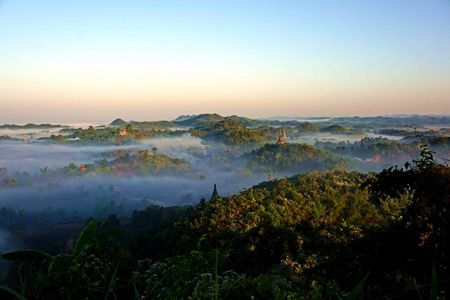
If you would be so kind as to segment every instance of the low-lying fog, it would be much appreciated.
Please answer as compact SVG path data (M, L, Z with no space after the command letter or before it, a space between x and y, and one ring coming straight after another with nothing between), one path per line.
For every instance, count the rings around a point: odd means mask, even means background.
M5 128L0 128L0 136L6 135L14 138L23 139L24 135L27 135L28 140L32 141L41 138L49 137L52 135L65 134L59 131L64 128L72 128L76 129L80 128L85 129L92 125L94 127L103 125L105 124L100 123L76 123L74 124L57 124L62 126L60 127L43 128L29 129L11 129L7 127Z
M7 206L17 207L35 211L51 207L55 209L76 210L89 215L102 195L101 191L107 191L108 198L114 198L117 203L132 207L141 205L144 198L149 204L172 205L196 204L202 197L209 199L213 190L213 185L217 184L220 195L226 196L267 179L267 175L252 176L236 179L234 170L224 171L208 166L205 146L200 139L188 135L180 137L147 139L132 145L112 146L83 146L74 144L56 145L51 145L41 142L2 141L0 145L0 166L11 181L14 177L20 177L20 173L28 172L27 178L36 178L35 182L13 186L0 185L0 207ZM92 175L88 174L71 178L50 176L48 180L42 176L44 168L48 167L48 174L57 169L73 163L79 168L82 163L87 164L95 162L105 158L101 153L132 149L136 151L147 149L151 151L155 146L159 152L175 158L182 158L187 160L193 165L197 164L202 166L198 172L181 177L138 177L128 178L100 175ZM190 154L191 150L195 150L196 156Z
M246 186L258 183L261 178L257 181L249 180L245 182L233 182L225 175L218 174L212 178L203 179L164 177L142 177L124 178L89 175L81 177L61 179L31 186L3 189L1 193L0 206L24 208L28 211L37 211L51 207L55 209L62 209L70 212L75 210L85 215L90 215L94 207L104 201L104 206L114 200L115 204L125 206L125 211L120 214L127 215L130 211L129 207L141 209L150 204L165 205L191 205L197 203L202 197L210 199L213 189L213 185L217 184L219 194L226 195L237 192Z
M242 161L236 158L242 154L242 150L230 152L227 147L207 145L201 139L192 137L188 134L172 138L157 138L145 139L130 145L87 146L75 143L57 144L50 144L38 138L60 133L60 127L46 130L0 130L0 135L7 135L21 139L24 134L35 136L26 143L21 140L12 141L0 140L0 253L13 249L9 232L17 231L65 221L72 222L81 222L85 217L106 218L111 214L128 217L134 209L143 209L150 205L192 205L197 203L203 198L210 199L215 183L221 196L228 196L273 177L280 178L303 172L297 168L294 173L272 172L266 168L261 171L247 169ZM176 176L132 176L122 177L110 174L92 172L82 173L75 170L75 175L58 175L54 171L73 163L78 169L82 163L99 165L106 159L108 163L118 158L110 154L116 150L132 150L137 151L148 149L151 153L155 147L158 152L174 158L186 159L191 166L187 174ZM313 145L318 141L337 143L342 141L351 143L358 142L364 137L385 138L392 140L399 140L403 137L369 133L362 135L318 133L313 135L303 135L298 138L286 138L287 143L305 143ZM351 161L356 161L359 169L365 172L374 170L375 162L367 160L347 157ZM90 124L77 124L74 128L87 128Z
M134 149L137 151L147 149L158 148L158 152L163 153L176 158L183 158L192 162L197 159L185 152L188 149L198 149L204 151L205 147L199 139L187 135L183 137L150 139L131 145L125 145L119 146L115 145L101 146L83 146L74 144L56 145L48 144L39 141L24 143L20 141L4 141L0 143L0 149L1 153L0 162L0 167L6 167L10 172L27 172L31 174L38 174L41 168L48 166L50 170L65 166L72 162L78 165L92 163L103 158L98 156L102 153L117 150L125 150Z
M219 194L227 196L268 179L268 174L258 174L246 173L244 177L239 165L228 163L220 167L211 165L209 161L212 156L208 151L209 147L204 144L201 139L186 135L179 137L146 139L131 145L90 146L73 144L54 145L35 139L26 143L22 141L1 141L0 146L0 174L5 182L0 182L0 207L12 207L34 211L50 208L77 211L86 215L92 215L101 201L113 201L124 208L121 214L126 215L134 208L142 208L149 204L170 205L188 205L196 203L203 197L209 199L213 189L213 185L217 184ZM192 166L191 171L184 176L172 177L167 176L139 177L128 178L106 175L86 174L74 177L54 176L44 177L43 173L53 174L54 170L67 166L72 163L78 168L83 164L94 164L105 158L110 161L116 158L103 155L118 150L151 150L156 147L158 152L174 158L186 159ZM314 135L305 135L296 139L287 139L291 143L304 143L313 144L317 141L358 141L364 136L356 135L337 135L321 133ZM14 178L27 178L30 182L17 182L11 183ZM402 137L381 135L390 139L399 139ZM380 135L368 133L368 137L380 137ZM61 128L53 129L46 133L58 132ZM293 175L277 173L277 177ZM23 132L14 131L18 136ZM27 175L21 177L25 171Z
M401 140L404 136L397 136L380 134L372 133L365 133L364 135L352 134L340 134L320 133L315 134L310 135L306 134L298 138L291 138L285 140L291 143L306 143L312 145L314 145L316 141L331 142L335 143L348 141L354 143L352 142L357 142L361 140L361 139L365 137L374 138L385 138L391 140Z

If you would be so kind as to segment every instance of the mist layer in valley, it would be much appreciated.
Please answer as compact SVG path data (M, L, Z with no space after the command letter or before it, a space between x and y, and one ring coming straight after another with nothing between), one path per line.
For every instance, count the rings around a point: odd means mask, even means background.
M34 211L48 208L74 210L89 215L97 204L98 198L106 195L120 205L134 207L141 207L151 203L163 205L185 205L197 203L202 197L209 199L215 183L219 187L221 194L225 196L266 179L262 176L251 176L244 178L235 179L235 171L230 167L215 167L213 163L209 163L211 156L200 139L186 136L181 137L144 140L132 145L114 146L57 145L38 142L25 144L17 141L5 141L0 144L2 154L0 161L2 184L0 198L0 206L22 207ZM88 170L102 163L110 164L124 156L133 156L140 151L156 149L158 154L183 160L190 169L179 176L173 176L169 173L146 174L142 176L133 171L120 173L111 171L107 173ZM68 174L64 169L72 165L74 173ZM88 168L87 172L79 171L82 164Z
M300 173L341 169L371 172L417 159L425 144L435 151L437 159L445 160L449 151L449 118L424 116L365 118L318 118L314 119L286 118L258 120L235 116L225 117L215 114L205 114L196 116L184 116L172 121L142 122L128 122L118 119L107 125L96 124L79 126L45 125L28 124L23 126L3 125L0 129L0 204L4 215L20 213L24 219L36 225L71 219L78 220L88 217L104 218L111 214L126 217L135 209L142 209L149 205L171 206L176 205L194 205L204 198L208 201L216 183L220 196L227 196L264 181L285 177ZM2 227L10 228L14 222L3 221ZM38 213L45 217L37 218Z

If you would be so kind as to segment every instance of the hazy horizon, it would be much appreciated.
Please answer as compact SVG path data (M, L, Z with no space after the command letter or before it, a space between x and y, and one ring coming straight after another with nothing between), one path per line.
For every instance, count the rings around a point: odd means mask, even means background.
M65 2L52 0L38 1L0 0L0 81L0 123L109 121L119 117L125 120L171 120L179 115L213 112L223 115L241 115L254 118L284 115L309 117L316 116L372 116L392 114L450 114L450 35L450 2L396 1L363 2L359 1L336 2L332 1L245 1L210 2L96 1Z
M3 120L6 120L1 118L0 125L14 125L23 126L29 124L46 124L66 126L77 128L86 128L90 126L101 126L105 125L107 126L116 119L121 119L127 122L142 122L165 121L173 121L182 116L196 116L204 114L217 114L216 112L200 112L202 113L185 114L181 114L174 117L163 119L156 119L154 118L142 119L133 118L129 119L117 116L110 119L100 120L96 119L92 120L87 119L83 121L76 119L72 121L61 119L58 122L58 119L50 117L47 119L43 118L38 121L34 121L31 119L18 122L8 122ZM367 115L347 115L327 116L323 115L309 116L283 115L272 115L261 117L250 118L249 116L240 114L233 114L240 117L244 117L257 120L296 120L300 122L321 122L325 120L321 118L326 118L328 121L333 118L349 118L358 117L362 118L371 117L396 117L419 116L425 116L448 117L450 114L393 114ZM226 115L218 114L223 117L229 117L233 115ZM11 131L19 131L22 129L11 129ZM56 131L61 130L58 127Z

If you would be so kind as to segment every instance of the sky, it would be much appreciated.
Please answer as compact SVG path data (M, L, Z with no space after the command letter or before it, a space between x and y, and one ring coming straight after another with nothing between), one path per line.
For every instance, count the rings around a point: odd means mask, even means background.
M107 122L119 117L128 121L172 120L184 114L218 113L225 116L233 114L255 118L274 116L369 116L395 114L450 114L450 0L435 0L323 1L319 0L267 1L263 0L193 1L120 1L0 0L0 123L79 122Z

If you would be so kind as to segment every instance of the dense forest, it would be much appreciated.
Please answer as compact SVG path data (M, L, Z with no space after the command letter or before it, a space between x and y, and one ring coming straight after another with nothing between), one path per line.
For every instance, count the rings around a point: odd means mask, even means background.
M255 171L281 173L298 173L299 169L304 172L333 170L334 169L346 169L349 164L344 158L334 155L329 152L321 150L306 144L285 144L281 145L267 144L259 149L243 155L239 158L243 161L243 165Z
M78 128L55 125L41 134L28 140L16 136L2 135L3 154L13 161L0 160L5 166L0 165L0 251L2 255L0 293L2 299L350 299L410 298L443 299L450 292L449 243L450 168L448 157L450 138L447 131L427 128L445 122L445 118L413 116L406 118L423 131L404 126L404 118L341 118L300 121L292 120L253 120L245 117L204 114L196 116L182 116L172 121L141 122L118 119L105 126ZM33 164L30 154L37 156Z
M16 261L3 280L2 290L5 297L18 293L18 297L56 299L71 297L82 298L112 297L123 299L143 298L210 299L269 299L334 298L425 297L436 298L438 294L448 292L449 217L447 210L450 199L450 166L435 163L431 152L425 148L420 159L401 168L390 168L376 174L342 171L304 173L287 178L267 181L229 197L216 196L209 200L204 199L194 206L163 207L153 206L134 211L129 222L123 224L114 214L102 221L91 220L73 244L69 240L63 253L48 253L32 249L2 254L3 259Z

